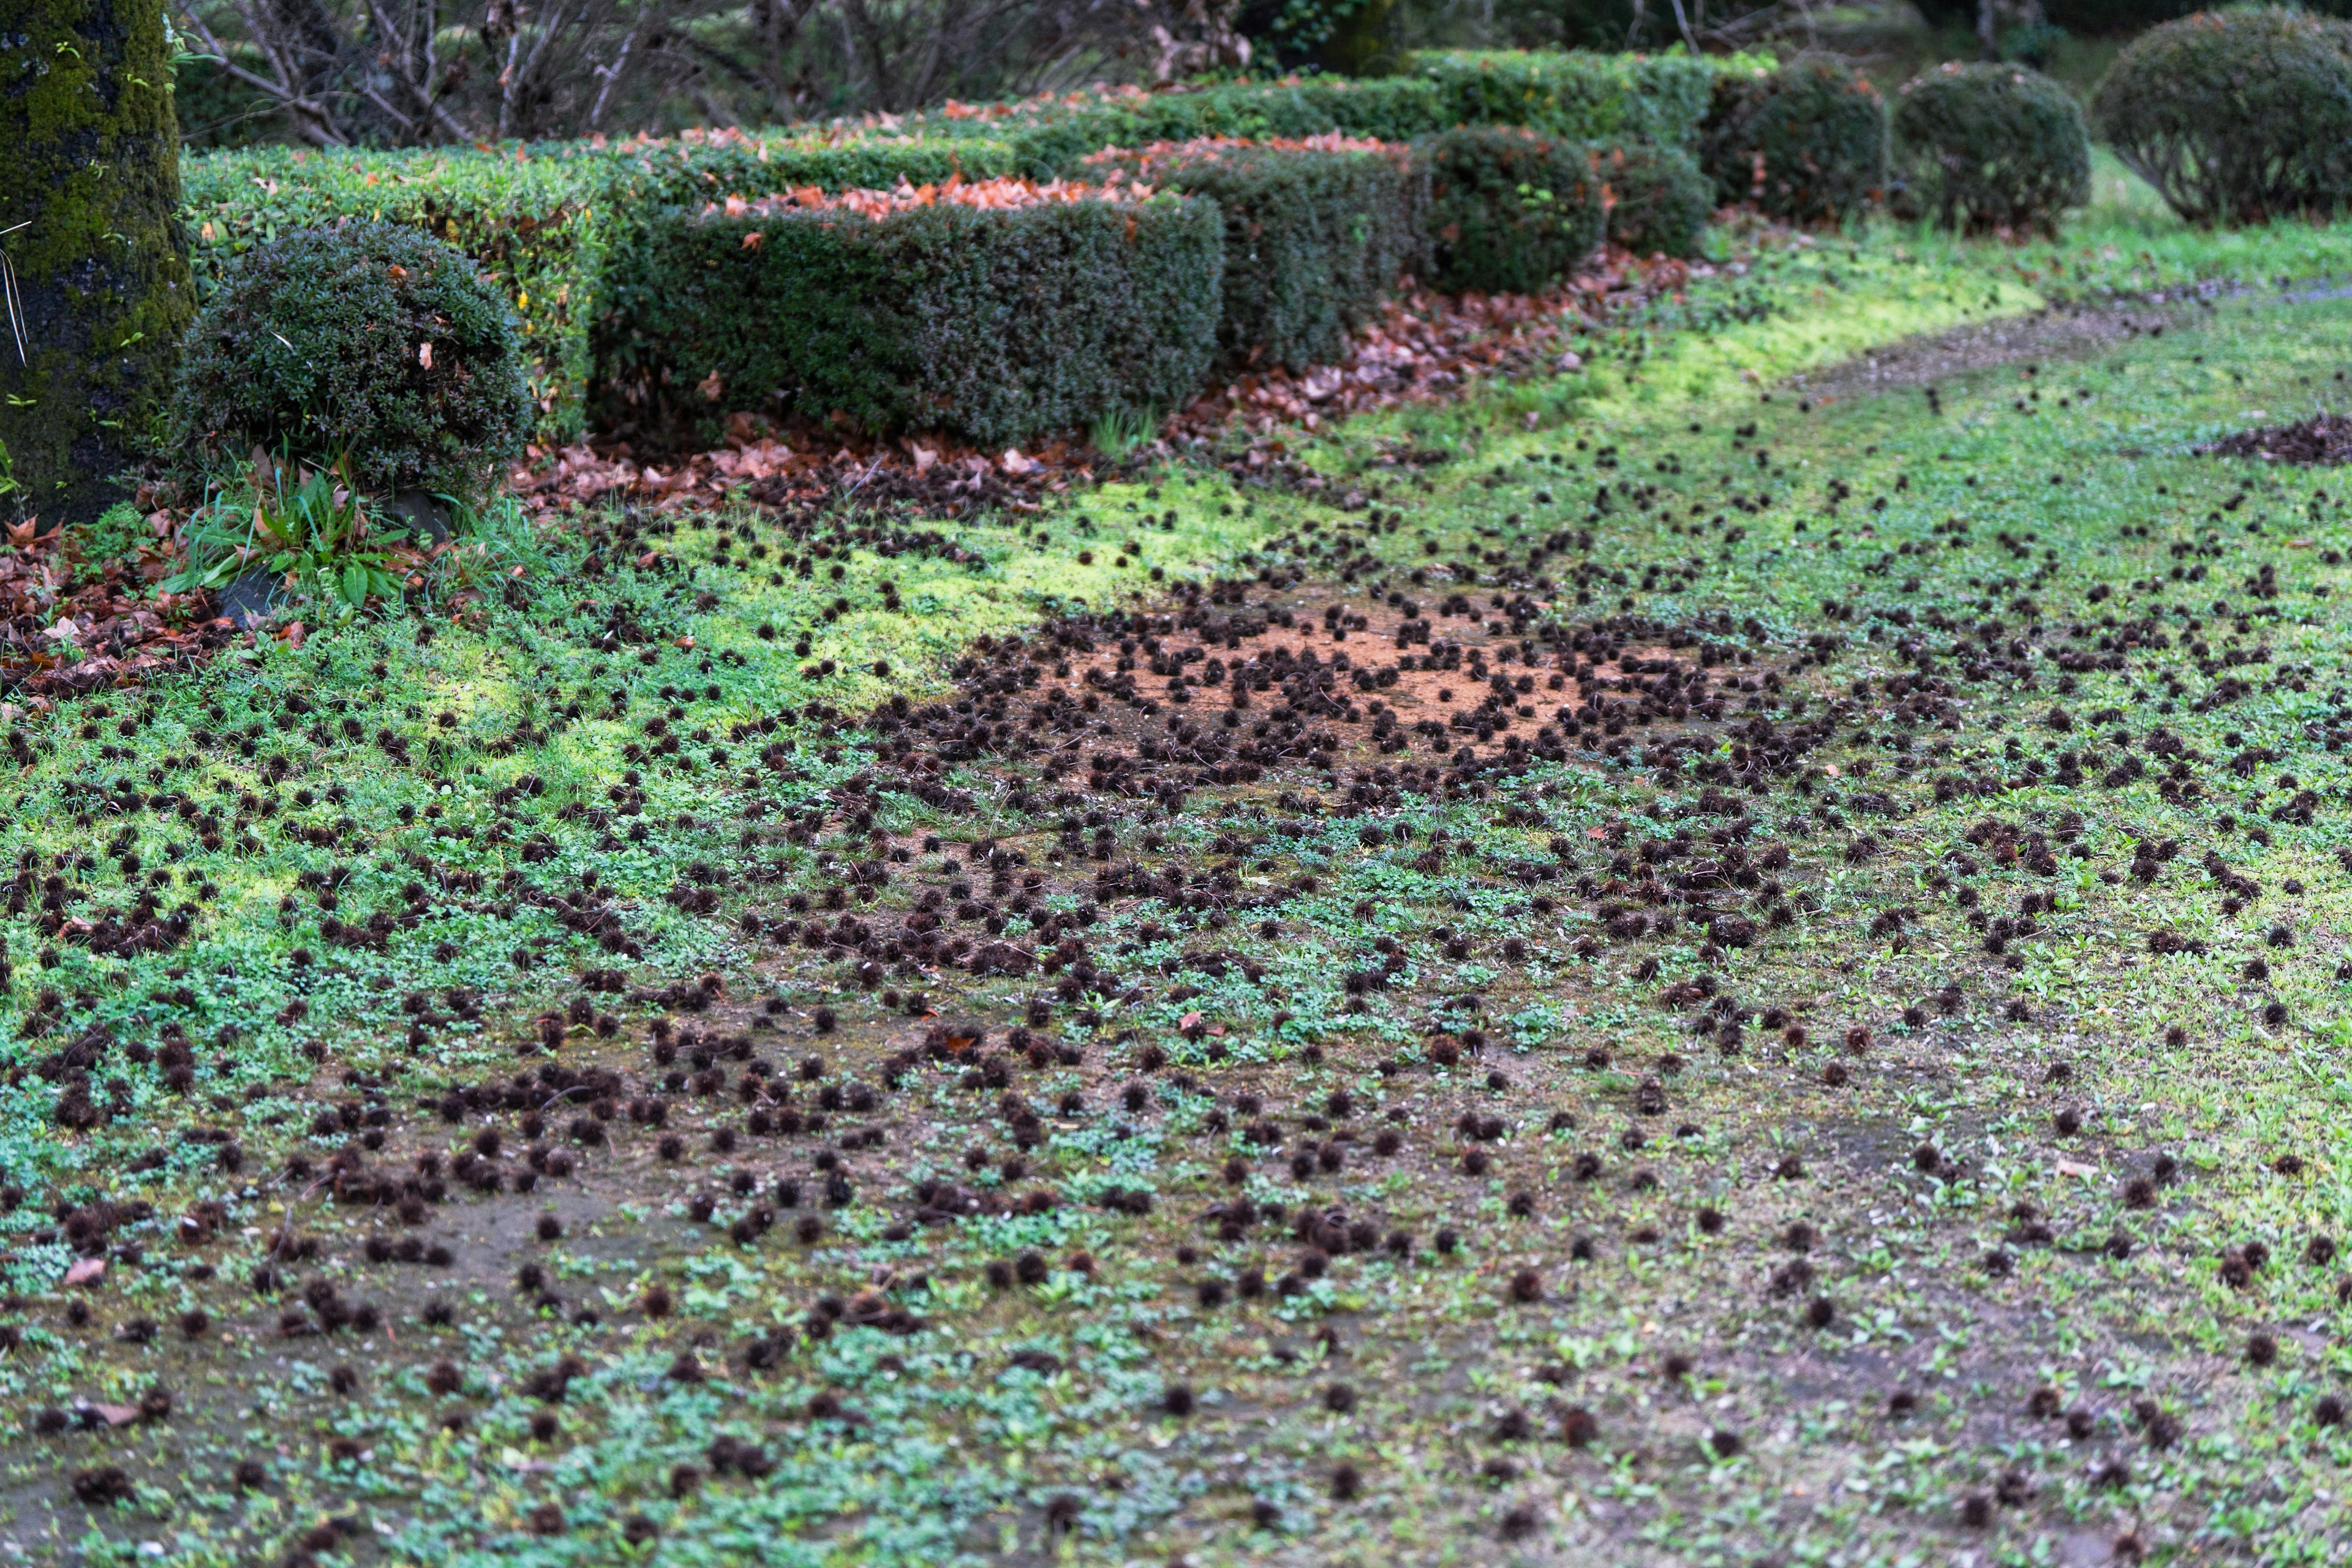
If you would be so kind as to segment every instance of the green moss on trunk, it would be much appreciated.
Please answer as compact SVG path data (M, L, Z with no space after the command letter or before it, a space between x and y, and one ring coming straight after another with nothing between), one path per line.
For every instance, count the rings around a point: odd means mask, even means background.
M51 523L95 515L118 491L118 477L138 460L193 308L184 237L174 217L179 200L177 133L163 18L159 0L0 0L0 153L9 166L0 196L0 246L13 264L23 333L0 335L0 433L16 488L0 506Z

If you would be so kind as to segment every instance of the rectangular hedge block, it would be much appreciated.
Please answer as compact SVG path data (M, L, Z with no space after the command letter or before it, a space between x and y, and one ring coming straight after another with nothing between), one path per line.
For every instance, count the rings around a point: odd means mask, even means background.
M1277 363L1295 372L1343 358L1349 331L1374 318L1402 273L1419 265L1423 180L1402 145L1330 136L1309 140L1249 142L1215 139L1099 153L1085 161L1090 177L1116 174L1215 201L1223 217L1224 263L1218 347L1220 367L1229 372Z
M1450 131L1415 144L1415 156L1429 170L1433 282L1446 291L1534 293L1568 274L1591 255L1604 238L1607 195L1594 151L1583 142L1511 127L1482 126Z
M1214 355L1223 258L1222 220L1213 203L1168 195L999 181L889 195L873 192L830 199L813 192L718 206L652 232L642 250L630 314L615 325L604 395L613 418L662 424L694 422L709 432L728 411L754 408L824 418L837 414L868 431L940 431L993 447L1087 425L1108 411L1174 406L1196 392Z

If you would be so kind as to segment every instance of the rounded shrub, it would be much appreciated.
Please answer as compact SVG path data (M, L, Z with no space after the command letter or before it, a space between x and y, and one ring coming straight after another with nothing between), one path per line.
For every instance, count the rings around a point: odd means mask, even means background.
M2331 214L2352 196L2352 24L2275 8L2201 13L2151 29L2124 49L2098 87L2091 106L2092 129L2185 220L2200 225L2260 222L2283 216Z
M1886 183L1886 130L1884 100L1874 85L1851 67L1830 58L1802 55L1771 71L1728 72L1717 78L1700 138L1700 160L1723 204L1751 202L1767 214L1798 222L1840 221L1884 192Z
M1444 291L1534 292L1573 270L1601 244L1606 220L1604 194L1591 152L1582 143L1510 127L1474 126L1447 131L1416 144L1415 159L1429 174L1428 222L1433 283Z
M1602 180L1608 206L1606 226L1608 241L1640 255L1693 256L1696 252L1713 208L1713 186L1689 153L1679 147L1634 146L1612 148L1600 155L1595 169Z
M516 313L464 254L417 230L388 223L364 221L293 231L247 254L226 271L199 313L185 347L175 392L174 419L182 450L206 465L242 458L257 446L320 463L348 458L353 479L371 493L428 489L460 497L478 496L520 454L530 411Z
M1895 168L1909 204L1947 227L1967 233L2015 232L2054 234L2062 213L2089 197L2089 143L2078 107L2070 94L2045 76L2015 65L1953 63L1925 73L1901 88L1891 116Z

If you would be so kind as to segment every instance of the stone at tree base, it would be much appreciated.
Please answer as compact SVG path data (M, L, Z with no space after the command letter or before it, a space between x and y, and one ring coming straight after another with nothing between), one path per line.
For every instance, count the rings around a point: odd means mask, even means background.
M122 494L121 476L140 459L194 300L179 224L178 139L164 22L159 0L0 0L0 247L13 266L25 339L0 325L0 439L17 489L0 500L11 520L37 515L44 528L92 517Z

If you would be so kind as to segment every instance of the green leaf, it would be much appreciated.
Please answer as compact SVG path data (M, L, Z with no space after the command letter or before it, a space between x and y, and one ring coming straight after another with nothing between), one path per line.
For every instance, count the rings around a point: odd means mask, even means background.
M370 586L370 571L357 561L346 564L341 574L341 596L355 608L362 606L366 601Z

